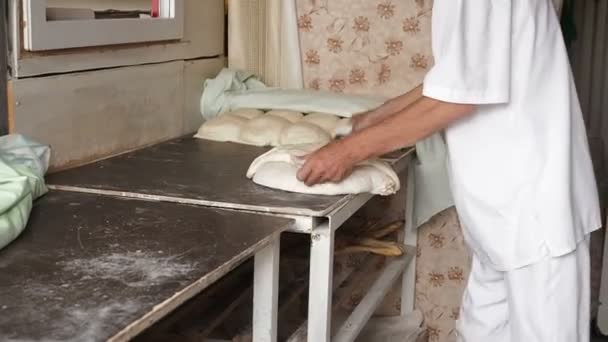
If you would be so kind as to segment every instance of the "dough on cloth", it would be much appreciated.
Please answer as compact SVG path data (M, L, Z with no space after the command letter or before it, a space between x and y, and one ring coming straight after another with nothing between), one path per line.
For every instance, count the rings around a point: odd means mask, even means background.
M195 136L195 138L224 142L237 142L241 133L242 128L246 123L248 121L240 117L229 114L225 114L218 116L211 119L202 124Z
M229 114L240 117L247 120L253 119L261 116L265 113L264 112L258 109L244 108L240 109L236 109L230 112L229 113Z
M337 195L367 193L382 195L392 195L400 189L400 181L394 170L385 162L378 160L369 160L356 165L351 174L339 183L330 183L318 184L310 187L297 179L297 173L303 162L302 157L320 148L321 144L307 144L305 145L291 145L279 146L260 156L253 161L247 173L247 177L251 179L257 184L271 188L292 192L321 195Z
M250 120L245 124L240 134L239 141L248 144L259 146L275 146L279 144L282 131L291 124L288 120L275 116L263 115L263 116Z
M334 131L334 129L340 120L339 117L331 114L319 113L312 113L305 116L302 120L306 122L312 123L322 128L330 134Z
M331 136L324 130L320 127L311 123L305 122L299 122L289 126L282 131L280 138L280 145L285 145L317 144L326 144L331 140Z
M266 115L270 115L280 117L289 121L292 123L295 123L301 120L304 116L302 113L293 111L283 110L272 110L268 112L267 111Z

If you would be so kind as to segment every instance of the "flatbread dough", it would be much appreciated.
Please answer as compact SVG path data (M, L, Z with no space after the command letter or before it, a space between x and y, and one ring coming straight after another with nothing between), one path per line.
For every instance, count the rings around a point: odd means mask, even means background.
M293 111L283 110L272 110L268 112L267 111L266 115L271 115L283 118L291 122L291 123L295 123L301 120L304 116L302 113Z
M229 113L229 114L243 118L247 120L253 119L261 116L265 113L264 112L258 109L244 108L240 109L237 109Z
M302 120L306 122L312 123L322 128L330 134L333 132L340 119L340 117L331 114L319 113L312 113L305 116Z
M400 181L394 170L385 162L378 160L365 161L357 165L349 176L339 183L328 183L320 184L310 187L301 182L297 178L297 173L303 162L300 158L318 149L321 144L309 144L305 145L289 145L277 147L255 159L247 172L247 177L251 179L257 184L271 188L292 192L321 195L337 195L367 193L382 195L392 195L400 189Z
M239 139L240 142L258 146L275 146L279 145L282 131L291 124L288 120L279 117L267 115L263 115L263 116L250 120L246 123L241 132Z
M247 120L240 117L229 114L224 114L209 120L202 124L194 138L197 138L223 142L238 142L241 131Z
M350 118L345 118L340 120L339 120L334 129L331 136L334 138L338 136L346 136L351 134L353 129L352 119Z
M280 145L285 145L317 144L325 144L331 141L331 136L324 130L320 127L311 123L305 122L299 122L289 126L282 131L280 138Z

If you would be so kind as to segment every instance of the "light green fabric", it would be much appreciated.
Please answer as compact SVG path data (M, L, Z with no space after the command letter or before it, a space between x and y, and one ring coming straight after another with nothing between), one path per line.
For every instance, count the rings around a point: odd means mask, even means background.
M27 224L34 200L47 192L43 176L47 172L50 153L49 147L31 141L19 135L0 136L0 249L3 248L19 236Z
M354 114L378 107L384 103L386 99L379 97L369 97L308 90L298 90L274 88L268 87L249 73L224 69L213 79L206 80L201 101L201 113L206 120L225 112L240 108L252 108L269 110L274 109L299 111L305 113L318 112L329 113L348 118Z
M209 79L205 82L203 94L201 100L201 113L206 120L229 111L240 108L252 108L270 110L274 109L291 110L307 113L314 112L323 112L345 117L349 117L354 114L374 109L383 104L386 99L375 97L367 97L306 90L290 90L267 87L252 74L244 72L223 69L215 79ZM447 169L447 153L445 144L440 134L436 134L416 144L416 149L418 161L414 166L414 174L416 186L413 217L408 218L419 226L423 224L436 214L454 205L448 180Z

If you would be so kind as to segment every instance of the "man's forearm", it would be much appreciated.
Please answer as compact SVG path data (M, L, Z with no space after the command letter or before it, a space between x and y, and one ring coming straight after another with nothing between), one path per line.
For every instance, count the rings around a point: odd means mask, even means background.
M353 118L353 131L355 132L378 123L387 118L401 111L422 97L422 85L402 95L388 101L377 109Z
M380 156L386 153L408 146L413 146L416 142L444 129L452 123L469 115L474 109L474 105L455 104L443 102L426 97L422 97L408 107L378 123L346 137L343 142L352 146L357 146L351 151L356 162Z

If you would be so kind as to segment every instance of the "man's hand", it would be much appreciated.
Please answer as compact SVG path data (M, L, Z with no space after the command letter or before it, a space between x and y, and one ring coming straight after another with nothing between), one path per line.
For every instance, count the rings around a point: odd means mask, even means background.
M341 181L351 173L356 163L356 159L354 158L355 150L353 145L339 141L335 141L304 157L305 162L298 172L297 178L308 186L312 186L317 184L331 182L336 183Z

